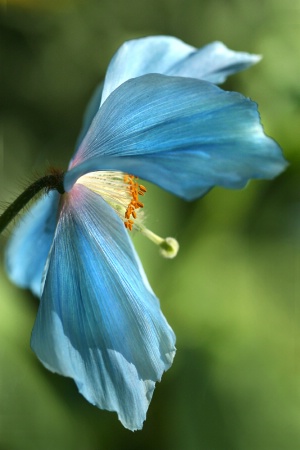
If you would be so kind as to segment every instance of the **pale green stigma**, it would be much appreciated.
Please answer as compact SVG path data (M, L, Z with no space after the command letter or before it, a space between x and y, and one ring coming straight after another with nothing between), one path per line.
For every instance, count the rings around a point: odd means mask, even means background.
M154 233L150 230L144 227L141 227L139 231L145 236L157 245L159 246L160 250L160 254L164 257L170 259L175 258L179 250L179 245L178 241L174 238L170 237L164 238L162 238Z

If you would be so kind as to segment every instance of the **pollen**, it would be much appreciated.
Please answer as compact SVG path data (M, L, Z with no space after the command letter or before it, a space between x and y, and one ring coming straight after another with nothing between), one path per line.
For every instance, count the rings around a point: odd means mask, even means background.
M128 185L127 189L130 196L130 201L126 209L125 214L125 218L124 223L125 227L131 231L134 223L133 219L137 218L137 210L144 207L144 205L139 199L139 195L143 196L146 193L147 189L142 185L137 182L138 178L133 175L124 174L124 182Z
M143 221L144 217L143 210L144 204L140 200L140 196L143 197L147 191L146 187L139 183L137 177L120 171L99 171L86 174L79 178L76 183L81 184L100 196L111 206L120 219L124 224L125 228L130 231L135 230L142 234L159 247L161 255L167 258L173 258L178 254L179 246L177 240L171 237L162 238L145 227Z

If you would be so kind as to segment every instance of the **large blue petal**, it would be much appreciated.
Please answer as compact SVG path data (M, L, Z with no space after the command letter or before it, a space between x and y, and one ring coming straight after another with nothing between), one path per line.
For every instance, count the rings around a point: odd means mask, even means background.
M261 59L259 55L253 55L243 52L236 52L229 49L220 42L214 42L198 50L176 38L168 36L153 36L125 42L116 53L111 61L107 71L104 85L103 94L101 102L103 103L106 99L116 88L129 79L151 73L158 73L168 75L173 75L201 79L215 83L223 83L228 76L237 72L243 70L256 63Z
M171 365L175 352L175 336L161 312L159 304L151 289L122 222L108 204L99 196L83 186L75 185L70 194L66 194L48 264L43 294L32 336L32 347L45 366L54 371L74 379L80 391L87 400L101 408L117 412L123 425L132 430L141 428L156 382Z
M226 92L210 83L193 79L151 74L127 81L112 93L100 109L88 133L74 159L73 165L80 164L65 175L65 187L68 191L81 174L98 170L120 170L134 174L150 181L184 198L191 199L198 197L215 185L231 188L239 188L245 185L250 178L272 178L281 172L286 166L280 147L263 133L256 104L237 93Z
M30 288L36 296L40 296L41 292L41 285L44 268L54 236L57 217L57 212L59 197L57 192L52 191L47 195L40 198L21 219L18 225L13 232L12 236L7 246L5 260L7 273L10 279L17 285L24 288Z

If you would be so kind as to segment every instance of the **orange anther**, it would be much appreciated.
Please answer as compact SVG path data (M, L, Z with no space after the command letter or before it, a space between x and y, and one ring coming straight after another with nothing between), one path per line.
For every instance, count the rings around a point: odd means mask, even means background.
M134 222L130 217L132 216L133 220L137 218L137 214L136 210L145 207L143 203L139 201L139 195L143 197L146 191L147 191L146 187L137 183L138 178L133 175L129 174L124 174L124 182L128 185L127 189L131 199L128 205L124 215L126 220L124 222L126 229L132 230Z

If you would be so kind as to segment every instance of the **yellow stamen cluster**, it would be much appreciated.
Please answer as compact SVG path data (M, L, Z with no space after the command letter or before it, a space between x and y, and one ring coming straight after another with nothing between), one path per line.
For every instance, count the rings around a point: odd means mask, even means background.
M159 246L161 255L167 258L174 258L177 254L179 249L179 245L175 238L168 237L164 239L154 233L143 225L143 215L142 211L137 218L137 210L144 207L144 204L140 201L139 196L144 196L147 190L143 185L137 182L137 177L118 171L99 171L89 173L84 175L77 180L77 183L85 186L103 198L114 210L121 220L123 220L126 228L131 231L134 228L154 243Z
M145 186L141 185L142 184L137 183L137 177L130 175L124 174L124 182L129 185L127 189L130 195L131 199L129 203L125 212L125 219L124 223L125 227L131 231L133 227L134 221L133 219L137 219L137 214L136 210L145 206L139 199L139 195L144 196L147 190L146 190Z

